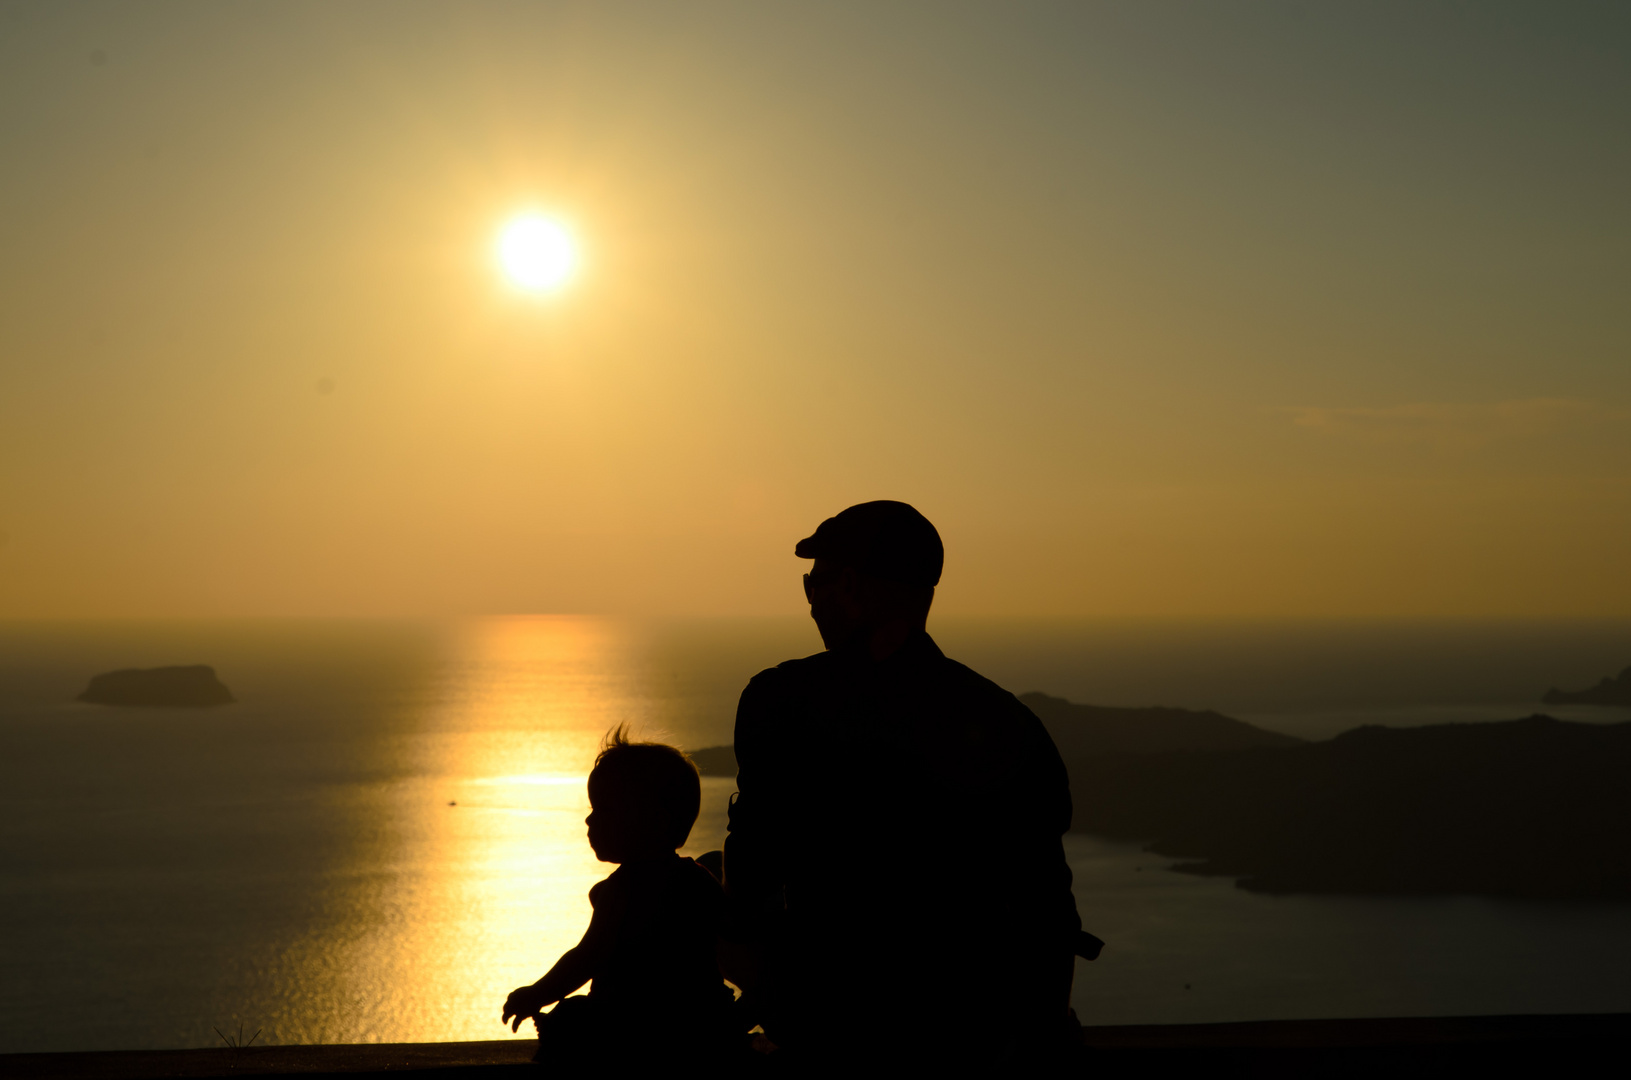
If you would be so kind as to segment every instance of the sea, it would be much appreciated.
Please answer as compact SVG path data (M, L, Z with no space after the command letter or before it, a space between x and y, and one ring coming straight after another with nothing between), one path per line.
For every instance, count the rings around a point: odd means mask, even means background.
M587 890L607 873L584 841L585 778L603 734L617 725L691 749L729 743L736 695L755 671L821 647L807 619L635 620L569 616L517 616L445 621L264 620L0 623L0 1052L176 1048L214 1045L472 1040L516 1037L499 1020L506 993L539 977L588 925ZM1108 943L1099 961L1077 961L1072 1002L1084 1024L1116 1025L1336 1017L1631 1011L1631 905L1459 897L1265 896L1239 890L1230 879L1183 875L1139 846L1072 833L1065 841L1084 925ZM1194 623L946 619L930 624L944 650L1017 693L1035 690L1091 704L1214 709L1269 729L1317 740L1363 724L1412 725L1513 719L1538 712L1590 722L1625 722L1631 710L1541 707L1548 686L1585 687L1631 663L1631 622ZM91 675L117 668L210 663L238 701L211 709L116 709L74 701ZM685 854L720 846L733 780L705 778L703 809ZM948 1024L980 1004L947 1000ZM1001 874L1002 852L969 852Z

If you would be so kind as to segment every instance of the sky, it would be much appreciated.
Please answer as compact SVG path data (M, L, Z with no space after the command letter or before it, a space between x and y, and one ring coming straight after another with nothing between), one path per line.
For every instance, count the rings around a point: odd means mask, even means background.
M878 497L912 501L939 526L949 553L936 610L963 615L1084 618L1542 618L1631 616L1631 9L1620 3L591 3L49 3L0 5L0 617L399 615L559 612L659 615L780 614L802 609L794 543L842 506ZM497 268L493 243L503 223L528 210L553 216L576 238L578 272L548 296L519 291Z

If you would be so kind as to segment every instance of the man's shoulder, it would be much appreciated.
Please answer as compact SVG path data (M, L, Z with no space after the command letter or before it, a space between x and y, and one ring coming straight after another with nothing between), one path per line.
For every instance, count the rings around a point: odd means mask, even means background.
M1003 695L1012 696L996 682L980 674L966 665L940 653L932 662L933 668L939 678L958 683L976 692L993 696Z
M966 696L972 702L1011 713L1018 718L1035 718L1033 713L1010 691L964 664L941 654L932 661L932 670L936 681L956 693Z
M771 691L785 687L790 688L826 676L834 667L835 659L832 653L824 651L805 657L787 660L773 667L762 670L749 681L748 691L758 690Z
M1001 731L1009 733L1006 737L1040 747L1044 745L1054 754L1052 739L1045 726L1032 710L1010 691L965 665L942 655L935 660L933 667L934 697L944 704L948 711L992 732Z
M787 736L787 723L793 716L808 714L813 702L821 701L834 682L834 657L828 652L784 662L760 672L751 679L741 695L736 716L736 749L739 769L747 757L758 757L767 740L775 741Z

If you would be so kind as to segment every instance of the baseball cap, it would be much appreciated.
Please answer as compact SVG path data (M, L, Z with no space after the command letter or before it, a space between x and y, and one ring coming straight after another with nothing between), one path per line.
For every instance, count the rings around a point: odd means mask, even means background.
M853 567L867 575L911 585L936 586L942 574L944 555L943 544L933 524L907 502L880 500L854 505L823 521L812 535L798 542L794 554L805 559L822 558Z

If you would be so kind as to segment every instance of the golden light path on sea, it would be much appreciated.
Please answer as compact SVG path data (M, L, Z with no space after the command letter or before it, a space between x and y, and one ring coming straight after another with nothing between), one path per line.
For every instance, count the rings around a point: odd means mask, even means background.
M284 1041L312 1042L494 1039L511 1035L498 1018L507 992L535 980L581 937L591 915L587 891L615 868L597 861L585 840L586 778L605 731L629 722L637 735L650 733L651 700L625 634L598 620L568 617L482 619L465 627L447 659L441 702L393 749L408 775L366 787L355 795L354 820L374 823L375 835L360 836L356 868L340 872L327 900L333 911L285 961L304 990L290 1001L291 1014L279 1018ZM731 780L706 778L703 815L684 853L696 854L720 844Z

